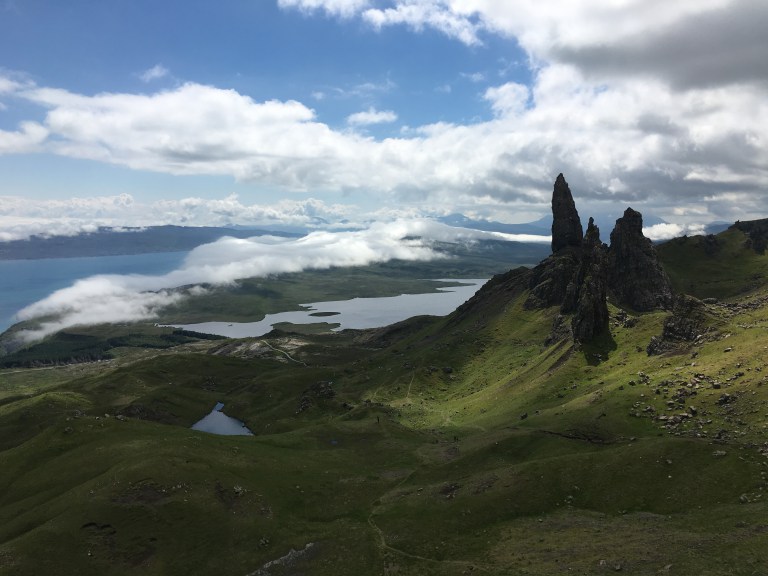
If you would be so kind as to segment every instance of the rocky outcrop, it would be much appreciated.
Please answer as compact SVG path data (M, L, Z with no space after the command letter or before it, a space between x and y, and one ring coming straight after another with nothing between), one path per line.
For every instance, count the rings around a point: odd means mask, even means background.
M605 245L600 241L599 230L590 217L582 247L580 267L568 287L565 301L560 311L567 312L573 310L572 328L574 339L583 342L589 341L608 330L609 320L609 314L606 299L607 285L605 271Z
M529 283L529 294L524 306L529 309L538 309L561 304L565 301L567 289L574 275L579 268L579 254L574 251L561 251L560 253L549 256L533 269Z
M768 245L768 219L760 219L762 220L744 221L738 221L731 227L743 232L747 237L747 246L759 254L764 254Z
M705 304L701 301L691 296L685 295L680 295L675 298L672 313L665 319L661 336L653 336L646 350L648 355L657 355L677 348L680 343L693 342L702 337L709 329L708 324L713 320Z
M551 203L553 216L552 231L552 254L533 269L529 284L530 292L525 304L526 308L531 309L544 308L565 302L568 286L579 269L581 256L580 251L583 239L583 232L580 219L569 187L561 172L556 179Z
M611 243L607 263L608 287L618 303L638 311L648 311L656 309L669 309L673 301L671 284L659 261L652 243L642 232L642 214L628 207L623 216L616 221L616 225L610 236Z
M609 294L620 304L638 311L670 308L673 300L670 282L659 261L652 243L642 232L642 215L629 207L617 223L611 235L610 249L601 242L598 229L591 217L585 236L582 232L581 223L569 186L561 173L555 183L553 194L552 254L532 270L529 282L529 294L525 303L525 308L534 309L560 305L561 315L573 314L570 331L576 341L587 342L609 329L609 317L606 299ZM562 318L549 339L561 339L565 333Z
M580 219L569 187L561 172L556 179L553 192L552 203L553 222L552 227L552 240L551 244L553 254L570 247L580 248L583 238L583 231Z

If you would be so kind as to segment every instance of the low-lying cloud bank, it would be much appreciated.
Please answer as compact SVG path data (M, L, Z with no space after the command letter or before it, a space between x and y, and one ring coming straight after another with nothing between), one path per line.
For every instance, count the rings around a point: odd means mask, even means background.
M68 236L95 232L101 227L123 229L166 225L227 227L232 225L297 227L309 229L333 226L338 223L346 223L347 228L358 223L350 222L354 206L328 203L314 198L300 199L284 199L271 204L245 203L235 193L220 199L189 197L176 200L160 200L148 203L136 201L132 195L124 194L96 197L76 197L63 200L42 200L11 196L0 196L0 241L26 240L33 236L49 237Z
M392 260L426 261L446 257L434 247L438 242L461 243L486 239L548 242L548 237L518 236L455 228L427 220L400 221L375 224L364 230L339 232L319 231L297 239L262 236L245 239L225 237L213 243L202 245L191 251L181 267L167 274L158 276L136 275L100 275L82 279L21 310L16 316L18 321L40 320L38 327L19 332L19 337L26 342L38 340L57 331L75 326L152 320L164 308L192 295L205 293L200 284L224 285L233 283L238 279L343 266L360 266Z

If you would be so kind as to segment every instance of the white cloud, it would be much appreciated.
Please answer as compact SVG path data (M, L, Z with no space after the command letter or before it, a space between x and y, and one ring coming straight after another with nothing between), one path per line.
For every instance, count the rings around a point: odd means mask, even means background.
M2 133L5 152L43 148L61 155L98 160L138 169L177 174L219 174L292 190L378 192L398 201L442 203L455 206L481 197L501 207L520 202L546 210L551 183L558 172L564 172L578 197L627 202L665 202L670 205L704 197L713 210L725 207L717 195L736 191L751 192L768 187L768 146L757 126L768 125L768 98L759 85L692 89L681 93L648 79L615 80L608 86L592 82L571 65L550 65L540 70L530 88L510 83L488 89L484 95L497 116L492 120L469 125L439 124L417 127L397 137L380 141L352 132L339 132L318 121L313 110L296 101L257 102L232 90L192 84L148 95L126 94L79 95L62 90L39 88L21 92L27 99L50 108L43 126L31 124L20 133Z
M180 300L190 293L189 289L177 290L178 287L202 284L225 285L240 279L312 269L324 269L339 266L358 266L395 259L423 261L442 257L432 247L433 242L462 242L497 236L488 233L459 229L424 220L377 223L364 230L337 232L319 231L297 239L290 239L266 236L243 239L227 237L192 250L180 268L162 276L128 275L100 275L80 280L21 310L17 315L18 320L39 320L39 327L22 332L19 337L27 341L34 341L54 332L71 326L117 322L145 321L156 317L163 308ZM192 293L199 293L199 289L192 289Z
M442 0L399 0L391 7L382 9L378 8L371 8L362 12L362 17L373 26L380 29L385 26L404 24L418 31L426 27L433 28L468 45L476 45L481 43L478 37L479 23L472 16L472 11L466 11L459 7L460 2L454 2L449 6Z
M169 74L169 70L162 65L158 64L140 74L139 77L143 82L148 83L154 80L161 79Z
M44 237L65 236L94 232L101 226L114 228L158 226L167 224L193 226L227 226L231 225L258 226L278 225L310 228L323 227L360 215L354 206L327 203L314 198L299 200L285 199L269 205L259 203L251 204L243 203L235 194L218 200L190 197L177 200L160 200L149 203L136 202L129 193L115 196L75 198L64 200L39 200L9 196L0 196L0 241L23 240L35 235Z
M699 224L680 225L676 224L661 223L652 226L643 228L643 234L652 240L657 241L667 240L685 235L700 235L705 233L705 225Z
M459 22L452 35L473 43L485 33L514 38L526 52L533 76L530 86L510 82L485 89L484 97L494 118L465 125L443 123L408 128L397 137L378 140L361 131L332 129L308 105L291 100L258 102L235 91L192 83L155 94L99 94L91 97L49 88L14 88L14 94L49 108L45 121L27 130L0 133L0 152L44 149L61 155L97 160L137 169L176 174L219 174L287 190L372 194L392 202L454 206L483 204L502 213L517 209L546 213L552 180L563 171L578 198L626 203L667 213L676 205L697 202L710 218L745 218L739 209L768 213L768 139L760 128L768 124L767 35L754 32L768 28L768 4L743 0L597 0L587 3L568 0L503 2L492 0L384 0L380 2L313 0L284 0L280 6L356 18L377 24L440 29L447 22ZM327 93L342 96L392 89L392 81ZM350 122L389 118L373 109L349 116ZM726 200L733 193L747 200L738 205Z
M530 92L527 86L517 83L511 82L500 86L487 89L484 96L490 102L493 109L499 116L510 115L518 115L525 111L528 105L530 96Z
M385 123L391 123L397 121L397 114L392 111L379 111L372 107L371 107L366 111L355 113L351 115L347 118L347 122L351 125L356 126L364 126Z
M18 333L25 342L34 341L60 330L74 326L152 320L165 308L189 296L206 292L199 284L227 285L243 278L262 277L277 274L345 266L361 266L395 259L422 261L445 257L433 248L434 243L465 243L484 239L549 242L549 238L523 235L510 235L452 227L425 219L414 219L375 223L366 229L340 232L318 231L297 239L264 236L242 239L228 237L198 247L191 251L180 268L162 276L130 275L101 275L82 279L21 310L15 318L22 321L38 321L38 326Z
M0 154L23 153L37 152L42 150L42 144L50 134L44 126L34 122L22 122L17 131L8 131L0 130Z
M322 10L329 15L345 17L350 17L357 13L362 9L368 6L369 0L278 0L278 5L283 8L293 8L308 12Z
M482 82L486 79L484 74L480 72L473 73L462 73L460 76L474 83L478 83Z

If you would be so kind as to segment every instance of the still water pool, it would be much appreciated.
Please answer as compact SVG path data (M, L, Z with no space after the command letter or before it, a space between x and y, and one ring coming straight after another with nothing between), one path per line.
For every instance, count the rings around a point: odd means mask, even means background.
M247 427L246 428L244 423L223 413L222 410L225 405L219 401L211 412L192 426L192 429L219 435L254 435Z

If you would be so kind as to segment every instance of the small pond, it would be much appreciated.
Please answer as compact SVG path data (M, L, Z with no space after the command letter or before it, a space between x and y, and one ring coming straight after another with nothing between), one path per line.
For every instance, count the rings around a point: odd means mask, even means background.
M192 426L192 429L209 433L221 435L254 435L241 421L228 416L222 412L224 404L219 401L211 412Z

